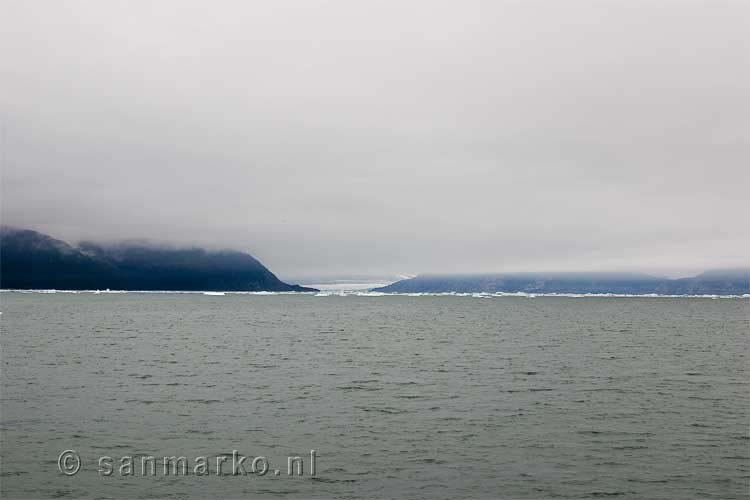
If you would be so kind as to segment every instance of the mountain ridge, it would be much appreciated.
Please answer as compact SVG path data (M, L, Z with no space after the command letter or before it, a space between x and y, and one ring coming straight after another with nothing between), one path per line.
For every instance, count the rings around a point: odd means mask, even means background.
M211 251L198 247L181 248L149 244L142 242L126 242L115 244L106 244L84 241L75 246L33 230L5 226L0 228L0 288L7 289L131 290L216 291L283 291L312 292L316 289L284 283L254 257L246 253L232 250Z

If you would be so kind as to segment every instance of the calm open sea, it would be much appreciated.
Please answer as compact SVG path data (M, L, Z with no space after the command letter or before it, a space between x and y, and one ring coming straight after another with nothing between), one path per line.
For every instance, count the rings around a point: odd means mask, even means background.
M2 366L0 494L5 498L253 498L257 497L332 498L560 498L747 499L750 470L749 300L743 299L659 298L595 298L349 297L300 295L100 294L28 294L0 293ZM232 450L253 459L262 456L269 466L268 475L232 475ZM81 456L80 472L70 477L58 471L58 455L69 448ZM163 475L163 456L185 456L189 462L189 476ZM304 476L287 476L288 456L304 459ZM156 476L142 476L142 458L156 456ZM122 457L134 457L134 476L119 475ZM199 456L210 460L208 477L192 473ZM112 476L98 472L100 456L112 456ZM226 457L222 476L215 475L216 457ZM316 476L309 475L311 449L316 451Z

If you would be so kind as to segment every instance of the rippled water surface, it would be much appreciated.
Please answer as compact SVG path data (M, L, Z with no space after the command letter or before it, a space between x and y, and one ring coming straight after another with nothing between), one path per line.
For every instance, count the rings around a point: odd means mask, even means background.
M749 467L748 300L597 298L349 297L145 294L2 294L1 492L3 497L194 498L312 497L335 498L655 498L672 499L747 498ZM118 475L120 457L177 456L214 458L235 449L249 457L266 456L273 472L265 476L165 476L143 477L137 460L135 477ZM74 449L82 458L81 471L70 478L58 472L57 457L65 449ZM306 459L304 477L287 477L287 457L298 455ZM113 476L98 474L97 459L105 454L116 460ZM309 450L316 449L316 476L309 476Z

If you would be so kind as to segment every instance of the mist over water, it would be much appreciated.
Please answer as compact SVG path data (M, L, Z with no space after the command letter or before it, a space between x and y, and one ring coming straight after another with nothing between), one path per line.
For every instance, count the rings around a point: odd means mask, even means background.
M746 299L496 297L491 300L463 297L263 295L137 294L23 294L6 292L1 294L3 343L0 490L4 498L157 498L273 498L282 496L332 498L578 498L741 499L747 496L749 397ZM97 456L188 456L231 454L233 448L248 456L263 455L286 472L286 457L317 451L317 475L300 477L275 476L101 477L97 472ZM57 471L56 458L64 449L75 449L83 459L80 473L68 478Z

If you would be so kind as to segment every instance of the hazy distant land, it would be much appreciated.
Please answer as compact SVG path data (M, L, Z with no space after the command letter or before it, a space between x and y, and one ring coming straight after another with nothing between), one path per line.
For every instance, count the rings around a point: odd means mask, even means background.
M4 227L0 231L0 288L9 289L105 290L242 291L311 292L317 288L287 284L281 280L250 254L232 250L210 251L200 248L176 248L144 243L103 244L83 242L75 246L36 231ZM689 278L671 279L636 273L509 273L503 274L421 275L376 288L374 292L395 293L529 293L533 294L712 295L741 295L750 293L750 269L732 269L711 271ZM332 288L342 288L337 282Z
M393 293L475 293L482 292L529 293L550 294L554 293L593 294L625 294L642 295L649 294L672 295L740 295L750 293L750 269L713 270L693 277L678 279L661 278L644 274L628 273L526 273L500 274L446 275L421 275L378 288L373 291Z

